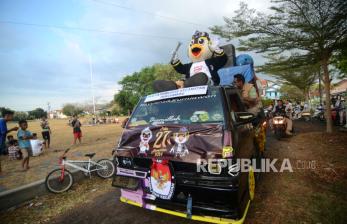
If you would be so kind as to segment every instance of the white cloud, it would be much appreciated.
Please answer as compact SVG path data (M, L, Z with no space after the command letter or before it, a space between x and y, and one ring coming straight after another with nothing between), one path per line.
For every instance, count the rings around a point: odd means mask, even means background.
M189 1L185 0L165 1L154 0L140 1L122 1L100 0L98 1L120 4L126 7L134 8L134 10L121 9L110 4L102 4L92 0L82 1L82 16L77 19L65 20L58 23L67 26L112 31L171 37L172 39L141 37L143 36L121 35L109 33L54 29L39 31L53 34L59 41L48 43L41 46L43 50L48 47L53 49L49 58L36 52L32 57L25 58L20 62L24 65L17 69L16 64L6 63L6 71L10 74L19 74L23 77L33 76L33 74L45 74L40 80L42 94L33 94L38 88L25 91L30 95L32 100L28 101L29 95L22 98L23 103L28 107L27 102L31 102L33 108L49 100L54 107L60 107L62 103L91 100L90 81L90 75L88 55L93 57L94 89L95 95L102 101L111 100L114 94L120 87L117 83L123 76L139 70L143 67L158 63L167 63L178 40L184 41L179 53L183 60L187 60L186 53L187 43L195 30L203 30L208 31L208 26L217 25L222 25L224 16L232 16L234 11L239 8L240 0L222 0L218 1L202 0ZM18 43L14 46L4 41L0 41L1 50L5 49L3 44L9 46L5 50L13 52L6 58L16 57L16 51L24 46ZM247 0L250 7L263 11L269 6L269 1ZM24 90L31 87L24 84L16 89L6 89L6 91L13 91L17 94L21 94L18 89ZM20 108L19 103L1 100L1 104ZM6 30L7 40L12 36L20 37L14 29L13 33ZM260 56L252 53L257 65L262 60ZM195 25L188 22L203 24L203 26ZM156 15L146 13L142 11L152 12ZM171 17L176 19L167 19L162 17ZM26 39L26 45L30 45ZM10 83L9 78L5 81ZM190 21L182 22L176 20ZM30 84L37 86L34 82ZM5 74L0 72L1 76ZM36 44L35 40L31 41Z

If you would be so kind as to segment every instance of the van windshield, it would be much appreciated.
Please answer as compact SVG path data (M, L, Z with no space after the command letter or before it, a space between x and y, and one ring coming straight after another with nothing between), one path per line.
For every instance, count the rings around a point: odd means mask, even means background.
M202 96L196 96L172 99L149 103L144 103L144 97L139 103L131 117L128 125L131 127L142 125L152 125L175 124L183 124L206 123L224 123L224 113L219 89L213 89L207 92L209 94Z

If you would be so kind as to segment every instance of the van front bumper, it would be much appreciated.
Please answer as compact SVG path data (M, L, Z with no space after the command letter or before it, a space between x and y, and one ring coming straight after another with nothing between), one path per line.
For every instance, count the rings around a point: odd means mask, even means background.
M241 218L237 220L235 219L222 218L218 217L210 216L192 215L190 216L184 212L180 212L172 210L161 208L155 205L148 203L142 203L142 204L131 200L121 196L120 200L121 202L140 207L150 210L164 213L184 218L205 222L223 224L242 224L244 221L247 214L250 203L250 201L247 202L247 205Z

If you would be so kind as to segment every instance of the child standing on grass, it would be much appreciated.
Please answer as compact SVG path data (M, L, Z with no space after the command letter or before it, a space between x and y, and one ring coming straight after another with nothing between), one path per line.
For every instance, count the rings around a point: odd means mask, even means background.
M73 119L71 123L72 128L73 127L74 143L75 145L77 140L78 140L80 144L81 142L82 134L81 127L82 125L80 121L78 119L76 114L75 116L74 114Z
M31 132L27 130L28 126L28 124L26 120L20 120L19 123L20 128L17 133L19 147L22 153L23 158L22 163L23 172L29 169L29 157L30 143L30 139L34 138L33 137Z

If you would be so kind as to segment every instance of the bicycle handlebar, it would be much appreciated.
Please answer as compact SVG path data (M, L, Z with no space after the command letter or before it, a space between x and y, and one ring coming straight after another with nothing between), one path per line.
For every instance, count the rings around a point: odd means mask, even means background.
M64 158L65 156L71 148L70 147L66 149L65 148L64 152L60 157L60 159Z

